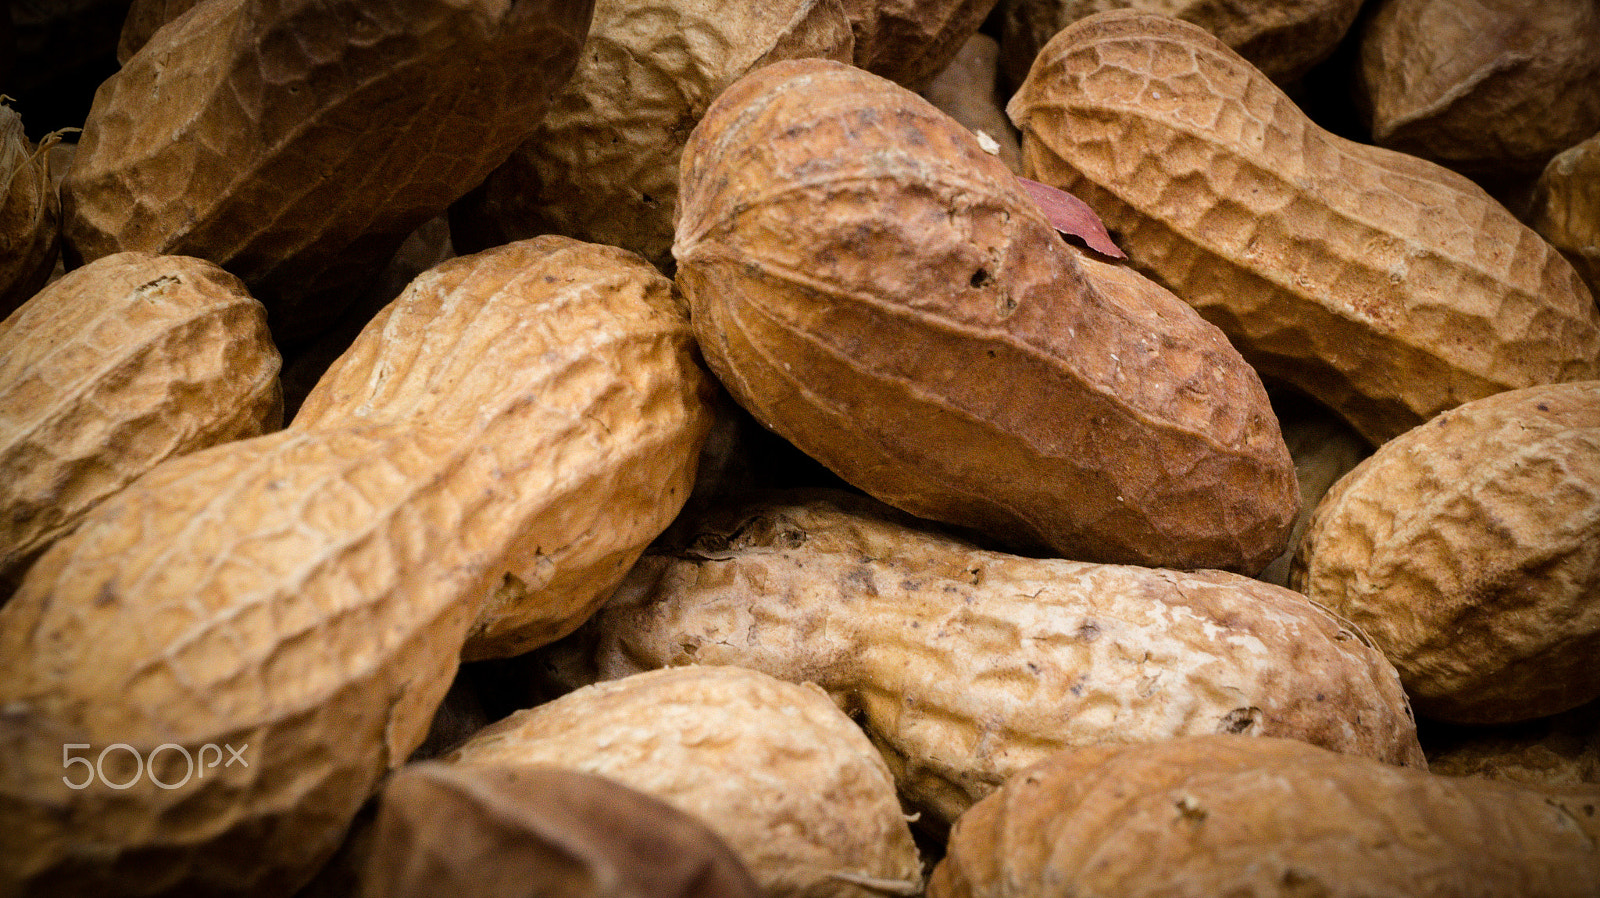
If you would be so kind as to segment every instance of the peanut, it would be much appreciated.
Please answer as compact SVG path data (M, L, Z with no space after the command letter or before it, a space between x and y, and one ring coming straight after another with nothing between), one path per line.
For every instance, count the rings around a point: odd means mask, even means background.
M1129 12L1107 12L1078 21L1050 41L1007 110L1022 131L1028 175L1076 194L1097 210L1136 265L1221 327L1263 376L1288 383L1334 409L1372 444L1379 444L1457 404L1507 389L1600 376L1600 311L1569 263L1468 179L1421 159L1337 138L1314 125L1259 71L1204 30L1181 21Z

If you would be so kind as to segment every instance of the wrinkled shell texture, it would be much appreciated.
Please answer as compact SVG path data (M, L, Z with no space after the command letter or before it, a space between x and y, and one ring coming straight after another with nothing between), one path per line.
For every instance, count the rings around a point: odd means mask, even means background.
M1056 749L1100 743L1150 741L1213 731L1287 736L1396 763L1422 764L1413 724L1396 673L1377 651L1296 593L1219 571L1189 573L1003 555L825 503L749 507L702 530L683 557L648 556L595 622L600 675L619 678L644 668L689 664L733 664L824 687L858 719L887 757L908 803L936 826L947 824L1007 777Z
M1353 23L1362 0L1127 0L1008 0L1002 25L1005 72L1013 85L1022 83L1037 52L1059 31L1073 22L1099 12L1118 9L1133 9L1187 20L1211 32L1277 83L1288 84L1331 53Z
M1531 3L1520 0L1382 0L1361 34L1359 84L1375 142L1474 174L1502 175L1511 170L1534 174L1556 153L1600 131L1600 6L1588 0Z
M171 459L108 500L37 562L0 617L0 737L11 749L0 772L0 880L24 894L211 894L235 890L290 893L328 857L379 778L420 743L448 683L489 574L468 545L495 459L442 434L371 427L315 432L283 431ZM240 748L243 760L167 791L145 776L123 792L106 786L135 778L130 754L113 751L107 777L75 791L63 783L63 744L85 744L92 760L111 744L129 744L143 757L169 741L195 755L207 744ZM184 782L184 756L163 752L162 782Z
M387 0L381 3L311 0L215 0L163 29L97 91L74 165L63 186L64 237L73 256L87 260L123 249L185 254L211 259L241 277L268 309L273 332L282 342L301 342L326 327L414 229L477 184L529 134L552 94L570 75L588 22L592 0L549 0L511 4L498 0ZM474 59L471 66L450 64L463 55Z
M739 854L766 896L866 896L882 894L850 880L863 878L914 886L920 883L920 861L886 765L866 737L818 688L789 683L736 667L693 667L649 672L580 689L548 703L515 714L481 732L447 759L464 764L538 763L604 776L652 795L705 822Z
M1332 408L1376 445L1457 404L1507 389L1600 376L1600 311L1575 272L1559 253L1467 179L1425 161L1342 140L1316 127L1258 71L1207 33L1187 22L1112 11L1070 25L1048 44L1007 111L1023 131L1024 159L1030 176L1076 194L1097 210L1139 268L1193 305L1224 330L1263 375L1292 384Z
M591 396L624 403L633 379L655 380L656 371L614 372L602 362L553 367L549 357L571 350L536 317L482 311L456 335L473 348L472 365L404 365L393 419L363 424L355 413L321 427L302 426L167 461L110 499L38 561L0 617L0 734L18 747L19 763L0 769L0 865L0 881L21 880L41 895L80 889L105 894L169 888L183 895L252 888L287 894L327 857L383 772L404 760L423 740L487 595L526 564L526 550L559 504L551 497L595 458L578 449L602 438L609 415ZM202 744L250 744L249 769L234 767L180 790L162 791L147 780L123 793L100 786L73 792L62 783L62 743L129 744L146 752L169 740L197 752ZM495 302L547 302L555 271L516 283L521 245L451 264L464 290L489 290ZM404 403L428 404L405 390L428 375L441 403L464 411L429 415L430 425L401 415ZM598 386L579 373L588 368L614 375ZM590 311L606 308L604 282L589 288L602 297ZM419 355L441 350L424 341Z
M1563 252L1594 293L1600 297L1600 133L1593 137L1555 156L1545 168L1535 187L1531 224L1538 233Z
M756 418L854 485L897 507L936 520L984 529L998 539L1088 560L1257 571L1282 549L1299 500L1291 463L1260 381L1224 337L1179 300L1132 273L1096 277L1047 222L1014 176L967 131L916 95L860 70L817 59L769 65L728 89L696 129L686 150L675 257L702 351L724 385Z
M629 248L658 264L669 264L680 157L688 135L717 94L747 71L772 61L811 55L850 61L853 45L850 24L837 0L787 0L764 3L726 3L709 0L670 0L641 4L632 0L596 0L589 37L571 81L555 96L542 122L468 202L471 216L484 218L498 238L520 239L548 232Z
M1545 716L1599 698L1600 596L1600 380L1511 391L1462 406L1387 444L1333 487L1313 516L1291 575L1291 585L1360 625L1394 662L1421 713L1447 721L1493 723Z
M264 310L232 275L200 259L127 252L106 257L57 281L0 324L0 593L9 593L35 556L74 527L91 509L161 461L224 442L260 435L281 426L280 359L267 331Z
M529 883L538 884L537 895L554 898L758 898L760 891L736 854L702 822L653 797L605 778L563 769L516 765L453 765L433 762L405 766L386 781L362 880L362 898L436 898L440 896L528 894Z
M48 156L43 147L35 148L26 138L20 116L8 106L0 106L0 206L0 318L8 315L45 285L56 260L59 242L59 200L52 181Z
M543 503L509 556L509 565L468 641L468 659L516 655L567 634L611 592L646 545L671 523L693 486L698 454L711 425L711 380L697 362L686 310L666 278L635 255L618 249L547 235L443 263L421 275L374 319L307 397L291 426L310 430L350 422L409 422L443 429L467 423L481 413L476 398L511 384L530 406L528 439L539 439L548 464L523 474L513 488Z
M1100 747L1058 754L1012 781L962 820L930 882L929 898L1046 898L1111 894L1123 898L1314 895L1329 898L1467 895L1506 898L1578 898L1599 892L1600 787L1542 790L1483 780L1442 777L1318 749L1293 740L1209 736L1134 747Z
M853 62L856 66L915 90L922 88L954 59L967 39L974 34L996 4L994 0L840 0L854 28Z

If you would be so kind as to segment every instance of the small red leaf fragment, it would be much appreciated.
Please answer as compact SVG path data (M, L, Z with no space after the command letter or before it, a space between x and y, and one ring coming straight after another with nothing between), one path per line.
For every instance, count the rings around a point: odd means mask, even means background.
M1017 177L1053 227L1062 233L1079 237L1093 250L1113 258L1123 259L1127 256L1116 246L1097 214L1084 202L1066 191L1023 177Z

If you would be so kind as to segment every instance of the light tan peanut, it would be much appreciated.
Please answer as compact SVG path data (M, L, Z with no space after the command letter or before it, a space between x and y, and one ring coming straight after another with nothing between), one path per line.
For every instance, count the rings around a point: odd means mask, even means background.
M1357 87L1375 143L1423 157L1475 176L1503 177L1512 174L1535 175L1553 155L1600 130L1600 7L1588 0L1530 3L1519 0L1379 0L1361 32Z
M1491 898L1579 898L1600 890L1600 787L1540 789L1484 780L1443 777L1331 752L1290 740L1213 735L1131 747L1104 746L1057 754L1015 777L960 821L930 882L929 898L1029 895L1038 898L1109 894L1124 898L1313 895L1331 897L1469 895Z
M710 427L710 380L696 360L687 314L670 281L634 254L615 248L546 235L443 263L422 274L366 327L349 350L324 373L291 424L296 429L317 429L354 421L412 423L433 427L469 426L483 412L473 398L494 393L509 376L534 412L549 463L506 486L541 498L543 511L532 515L465 647L467 659L516 655L563 635L579 624L615 587L648 543L669 526L694 484L696 459Z
M1393 668L1355 632L1295 593L1235 575L1100 565L1003 555L857 511L845 497L802 504L763 504L731 511L704 524L687 547L673 555L649 555L592 623L598 674L609 679L651 668L688 664L734 664L823 687L860 722L886 756L908 803L937 831L1019 769L1063 747L1159 740L1194 733L1226 732L1287 736L1396 763L1423 764L1413 722Z
M329 399L352 403L324 425L305 424L166 461L106 501L36 563L11 603L0 609L0 734L15 762L0 766L0 892L27 894L288 894L324 862L383 773L404 761L421 743L488 597L527 567L550 528L599 518L607 491L568 493L613 459L605 430L640 419L659 426L688 390L675 367L685 356L682 321L629 338L664 347L658 362L618 371L606 360L606 327L662 313L640 294L665 292L623 272L582 268L583 248L553 252L542 242L509 246L437 267L431 284L454 289L398 301L371 341L359 341L330 385ZM115 744L106 771L125 791L97 779L79 791L62 780L63 744L83 745L97 758ZM183 762L211 746L244 747L246 763L185 781ZM136 761L157 754L150 768L175 790L136 776ZM393 343L407 333L417 340L409 351Z
M194 255L216 262L241 277L268 309L273 332L283 345L307 341L334 320L414 229L476 185L534 128L553 92L570 77L589 21L590 0L393 0L382 5L348 0L218 0L201 4L160 31L98 89L63 194L64 233L70 262L128 250Z
M1600 296L1600 133L1556 155L1545 168L1534 187L1530 223L1535 230L1565 255L1592 291Z
M538 895L554 898L756 898L761 893L736 854L702 822L660 800L606 778L558 768L506 764L456 765L431 762L404 766L386 781L362 881L361 898L435 898L442 895L507 894L536 884Z
M714 98L742 74L776 60L816 55L849 62L853 46L851 24L839 0L784 0L780 2L731 4L706 0L661 0L644 5L630 0L596 0L589 38L572 79L554 98L548 113L531 134L454 213L457 236L467 250L550 232L633 250L659 266L669 266L680 159L685 140Z
M50 170L49 146L59 140L59 136L50 136L37 147L26 138L20 115L8 105L0 104L0 183L5 184L0 190L0 318L7 316L45 285L57 261L60 230L60 207Z
M1136 273L1086 261L1061 239L1016 178L965 129L913 93L860 70L820 59L768 65L726 90L696 128L686 149L676 243L677 274L706 360L733 396L759 420L859 489L913 514L984 531L996 540L1084 560L1257 571L1281 551L1298 504L1293 468L1260 380L1221 334L1175 297Z
M1395 664L1420 713L1443 720L1476 723L1506 722L1549 715L1600 698L1600 609L1594 600L1600 588L1600 380L1510 391L1467 403L1386 444L1333 487L1313 514L1291 573L1291 585L1360 625Z
M1353 23L1362 5L1361 0L1146 0L1008 0L1002 31L1003 66L1011 86L1021 85L1040 49L1059 31L1075 21L1098 12L1119 9L1131 9L1179 18L1204 28L1239 53L1275 82L1287 85L1332 53Z
M1558 252L1466 178L1423 160L1340 139L1315 126L1255 68L1202 29L1178 20L1127 12L1108 12L1081 20L1051 39L1007 111L1023 131L1025 164L1032 177L1079 195L1099 213L1136 266L1216 322L1263 375L1295 386L1335 410L1371 443L1380 443L1457 404L1507 389L1600 376L1600 311L1579 278Z
M106 257L52 284L0 324L0 595L11 593L30 563L49 545L72 530L95 506L165 459L233 440L256 436L281 427L280 359L267 331L264 310L237 279L209 262L187 257L126 253Z
M462 764L544 764L602 776L652 795L705 822L738 853L766 896L857 896L918 893L921 885L920 861L885 762L862 733L817 687L797 685L737 667L695 667L650 672L581 689L548 703L518 712L481 732L447 759Z

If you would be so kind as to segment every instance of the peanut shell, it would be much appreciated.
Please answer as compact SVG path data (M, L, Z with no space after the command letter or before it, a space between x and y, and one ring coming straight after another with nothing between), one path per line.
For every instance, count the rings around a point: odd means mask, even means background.
M822 59L768 65L726 91L696 128L685 154L675 254L697 337L714 374L755 417L853 485L904 511L979 530L1010 544L1087 560L1258 571L1282 549L1299 500L1292 465L1259 379L1220 333L1175 297L1133 272L1085 261L1062 241L1014 176L966 130L916 95L868 73Z
M475 397L492 393L510 376L535 410L551 462L509 485L545 503L519 541L464 650L468 660L520 654L570 632L612 591L648 543L669 526L693 487L697 457L711 425L711 381L698 364L685 308L667 278L626 250L546 235L442 263L418 276L401 296L379 313L317 383L291 424L299 430L332 427L347 422L399 422L443 428L469 426L481 413Z
M1521 0L1380 0L1362 30L1357 84L1375 143L1426 158L1472 175L1536 174L1553 155L1600 131L1600 6L1588 0L1560 0L1532 3Z
M1467 403L1386 444L1336 484L1313 514L1291 572L1291 585L1361 626L1394 662L1420 714L1463 723L1502 723L1554 714L1600 697L1600 606L1594 599L1600 592L1600 380L1522 389Z
M394 419L363 424L354 410L316 428L305 425L168 460L107 500L37 562L0 616L0 735L15 762L0 767L0 894L289 894L317 870L387 770L405 761L423 740L487 598L525 564L552 522L598 519L610 495L561 492L591 472L606 427L654 417L672 406L683 385L646 366L619 373L599 360L577 359L541 316L499 311L502 302L536 310L555 285L582 272L531 267L529 246L509 246L435 270L486 297L453 296L443 306L476 305L469 322L441 314L414 353L432 364L396 365L397 383L384 390L381 369L371 385ZM251 746L247 768L227 766L170 791L143 777L123 791L98 778L79 791L62 780L63 744L84 745L97 758L111 746L109 783L135 778L134 761L175 745L160 756L162 782L184 780L183 759L213 746ZM597 277L589 311L622 310L639 301L637 279L622 278L624 289ZM436 389L440 410L421 422L400 412L428 402L409 389ZM681 346L669 327L662 343Z
M60 137L52 136L36 147L26 138L21 117L8 106L0 104L0 180L5 186L0 191L0 318L7 316L45 285L57 261L60 231L59 199L51 178L48 149Z
M885 763L859 729L814 686L797 685L736 667L696 667L649 672L584 688L537 707L521 711L484 730L446 760L462 764L543 764L606 777L654 796L706 823L741 857L765 896L867 896L917 893L921 884L920 861Z
M1314 125L1259 71L1204 30L1179 20L1128 12L1107 12L1081 20L1052 38L1007 110L1022 131L1028 176L1067 190L1094 206L1138 268L1183 298L1221 327L1263 376L1290 384L1334 409L1372 444L1379 444L1458 404L1507 389L1600 376L1600 311L1579 278L1561 255L1469 180L1429 162L1337 138Z
M514 765L454 765L433 762L405 766L387 780L362 883L362 898L434 898L441 895L496 896L526 895L535 883L538 895L561 898L758 898L760 891L736 854L702 822L655 798L605 778L557 768Z
M1530 223L1535 230L1565 255L1591 290L1600 296L1600 133L1556 155L1545 168L1535 185Z
M210 259L241 277L269 309L269 322L281 343L304 342L332 322L410 233L478 183L532 131L553 92L570 76L589 21L591 0L388 0L382 4L349 0L214 0L162 29L101 86L88 116L74 165L63 186L64 234L71 260L90 260L122 249L184 254Z
M1543 790L1484 780L1443 777L1331 752L1291 740L1212 735L1130 747L1104 746L1057 754L1016 777L957 823L946 856L933 872L928 898L1028 895L1038 898L1114 894L1122 898L1313 895L1331 897L1469 895L1487 898L1576 898L1600 891L1600 787Z
M1008 0L1002 22L1003 67L1011 86L1021 85L1040 49L1058 32L1071 23L1095 13L1118 9L1133 9L1185 20L1209 31L1281 86L1291 83L1333 52L1353 23L1363 0L1138 0Z
M164 460L221 443L260 435L281 427L280 359L267 331L265 311L237 279L209 262L187 257L125 253L104 257L52 284L0 324L0 595L11 593L32 561L53 542L70 532L94 507Z
M815 55L850 61L853 44L851 25L839 0L783 0L775 3L733 4L703 0L662 0L645 5L627 0L596 0L589 38L571 81L555 96L544 119L486 182L455 210L454 222L467 250L551 232L633 250L659 266L669 266L681 152L691 130L720 91L746 72L777 60Z
M1407 702L1392 667L1355 632L1296 593L1221 572L1180 572L1003 555L859 511L847 500L825 499L803 504L761 504L727 512L703 525L687 547L674 555L649 555L593 622L597 671L604 679L683 664L738 665L821 686L864 727L886 757L907 802L937 831L1011 775L1061 747L1168 739L1188 734L1223 732L1286 736L1395 763L1423 764Z

